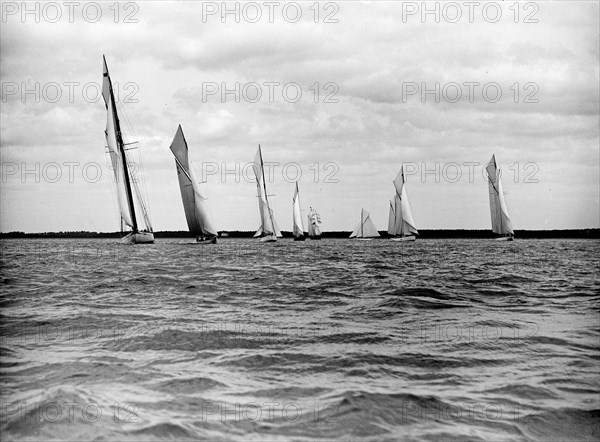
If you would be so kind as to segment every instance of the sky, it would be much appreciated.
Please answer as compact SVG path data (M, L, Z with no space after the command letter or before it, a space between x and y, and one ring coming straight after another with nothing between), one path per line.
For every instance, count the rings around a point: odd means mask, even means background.
M379 231L387 228L389 200L395 194L392 182L404 163L408 195L418 229L491 229L487 182L482 171L494 153L501 168L506 201L514 229L563 229L600 227L599 11L597 2L428 2L250 2L153 2L1 3L0 77L2 84L0 119L0 231L119 231L119 217L113 175L105 149L106 110L99 91L102 80L102 55L106 56L117 97L126 139L135 148L130 151L143 175L151 221L155 230L187 230L174 161L169 147L180 123L185 133L196 174L204 183L217 230L252 230L259 227L257 196L250 165L260 143L267 166L267 186L280 229L291 231L293 187L298 179L303 213L314 207L320 212L324 230L351 230L359 223L361 207L367 210Z

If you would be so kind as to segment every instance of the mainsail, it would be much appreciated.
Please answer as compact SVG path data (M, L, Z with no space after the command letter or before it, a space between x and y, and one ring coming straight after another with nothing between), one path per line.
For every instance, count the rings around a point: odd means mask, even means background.
M412 214L406 190L406 180L404 176L403 166L401 166L401 170L393 181L396 191L394 198L390 202L390 213L388 225L388 234L395 236L406 236L414 234L418 234Z
M215 228L210 215L207 200L206 193L202 191L196 177L189 153L189 149L180 124L176 133L170 148L174 155L182 199L185 213L189 230L200 237L216 237L218 234Z
M122 227L126 226L131 229L132 235L128 235L130 242L153 242L154 239L147 209L136 179L132 175L129 169L127 156L114 96L112 84L105 57L103 55L103 81L102 94L107 112L107 122L105 133L107 146L115 176L115 182L117 190L117 197ZM142 213L142 221L136 215L136 206Z
M501 180L501 172L496 163L495 156L494 154L486 167L486 169L488 176L489 192L492 229L494 233L505 235L514 235L514 233L504 198Z
M293 235L296 237L301 237L304 235L299 197L298 183L296 182L295 190L293 200Z
M352 238L356 237L359 238L371 238L380 236L376 228L370 218L370 213L363 209L361 211L361 222L354 230L349 237Z
M270 237L273 241L278 237L282 237L275 220L273 211L269 205L265 178L264 173L264 166L260 144L253 163L253 170L255 175L257 186L259 210L261 225L253 237Z

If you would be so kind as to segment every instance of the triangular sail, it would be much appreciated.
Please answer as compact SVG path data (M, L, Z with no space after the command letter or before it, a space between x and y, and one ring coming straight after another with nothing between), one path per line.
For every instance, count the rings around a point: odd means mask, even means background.
M404 175L403 166L401 166L401 170L393 181L396 191L393 204L394 208L394 227L392 235L405 236L418 233L412 214L406 189L406 181Z
M174 155L182 199L188 227L191 233L208 237L217 236L217 232L212 221L209 211L206 193L202 191L196 177L189 153L189 149L182 130L181 126L179 126L176 133L170 148Z
M253 170L256 179L259 205L259 212L261 221L261 225L254 236L268 236L273 234L277 237L282 237L281 233L274 218L273 210L269 206L264 173L264 167L260 145L259 146L253 164Z
M380 236L370 217L370 213L363 209L361 211L361 220L360 224L356 227L350 236L350 238L358 237L359 238L367 238L378 237Z
M500 173L500 168L496 165L495 155L493 155L486 168L488 179L491 219L493 232L502 235L514 235L514 233L504 198Z
M295 190L293 200L293 233L295 237L303 236L304 233L303 228L299 195L298 183L296 182Z

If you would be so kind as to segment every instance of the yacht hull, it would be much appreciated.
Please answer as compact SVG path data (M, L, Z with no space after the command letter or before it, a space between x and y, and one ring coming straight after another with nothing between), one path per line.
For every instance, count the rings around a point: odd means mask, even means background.
M121 243L126 244L154 244L154 236L152 232L138 232L136 233L131 233L127 235L121 239Z
M416 241L416 237L414 236L407 236L403 237L391 238L392 241Z

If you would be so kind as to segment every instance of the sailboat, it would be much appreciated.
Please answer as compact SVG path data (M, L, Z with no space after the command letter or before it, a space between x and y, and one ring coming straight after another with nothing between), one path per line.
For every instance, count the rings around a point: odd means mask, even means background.
M370 213L363 209L361 211L361 219L360 223L354 230L351 234L349 238L356 238L360 240L370 240L375 237L379 237L380 236L378 232L370 218Z
M388 233L392 238L393 241L415 241L418 234L411 211L406 189L406 182L403 169L401 165L401 170L393 181L396 191L395 195L390 201L390 208L388 226Z
M121 224L121 231L130 230L128 234L121 239L122 243L135 244L154 243L154 237L146 206L137 182L132 176L126 153L126 144L124 143L111 80L104 55L103 58L103 79L102 94L107 112L107 123L105 131L108 152L110 156L113 170L114 170ZM142 218L138 217L141 211Z
M277 241L277 239L282 237L275 220L273 211L269 204L264 171L264 166L260 144L253 163L253 169L256 179L258 195L259 213L260 214L261 224L254 236L260 238L260 242L268 242Z
M496 240L507 241L512 241L514 236L513 228L508 213L504 197L501 180L501 171L496 162L494 154L486 167L488 176L489 192L492 229L494 233L500 235Z
M293 229L294 241L302 241L306 240L303 229L301 211L299 199L299 195L298 182L296 182L295 190L293 200Z
M316 210L311 207L310 209L310 213L308 216L308 235L311 240L320 240L322 233L320 228L321 220L320 216Z
M201 190L193 168L187 143L182 130L181 125L179 125L176 133L170 147L175 159L177 173L186 219L190 232L197 235L196 242L201 243L216 243L218 234L214 226L208 210L207 198Z

